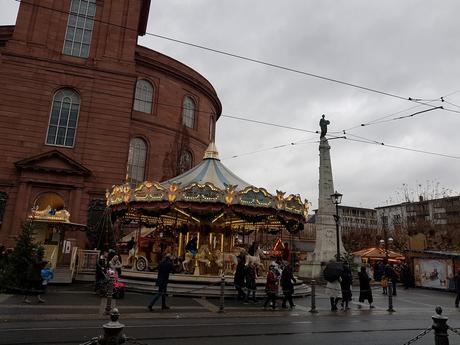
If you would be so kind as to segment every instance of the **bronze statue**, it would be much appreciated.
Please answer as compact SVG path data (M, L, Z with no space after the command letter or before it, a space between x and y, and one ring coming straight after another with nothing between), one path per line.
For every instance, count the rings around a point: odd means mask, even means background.
M327 132L327 125L331 124L330 123L330 121L325 119L325 115L323 114L321 119L320 120L319 124L321 129L321 133L320 138L322 138L326 136Z

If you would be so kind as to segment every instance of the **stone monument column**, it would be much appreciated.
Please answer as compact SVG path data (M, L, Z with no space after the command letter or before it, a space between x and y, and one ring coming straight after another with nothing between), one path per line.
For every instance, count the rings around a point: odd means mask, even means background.
M334 217L336 211L335 206L332 202L331 197L334 191L330 153L330 148L328 141L325 137L321 137L319 148L320 153L319 176L319 191L318 210L316 216L316 242L313 259L316 264L323 263L336 258L337 247L336 240L336 225ZM340 234L339 238L340 254L345 253Z

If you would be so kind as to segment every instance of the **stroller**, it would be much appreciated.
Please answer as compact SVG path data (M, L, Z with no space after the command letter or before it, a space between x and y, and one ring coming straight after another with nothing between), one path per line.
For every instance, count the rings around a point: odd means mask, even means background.
M116 299L120 299L124 298L126 284L120 281L118 275L116 271L109 268L104 275L105 276L103 280L99 282L98 286L97 291L101 297L105 297L107 294L110 282L110 278L113 277L113 290L112 297Z

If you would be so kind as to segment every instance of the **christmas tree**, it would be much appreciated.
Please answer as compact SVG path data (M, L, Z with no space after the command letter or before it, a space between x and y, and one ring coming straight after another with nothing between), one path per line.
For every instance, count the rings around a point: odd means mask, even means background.
M2 285L10 289L22 289L27 288L27 279L28 281L27 273L30 267L33 262L41 261L43 259L44 251L43 247L33 241L34 226L32 221L23 223L22 227L22 231L18 238L16 245L13 251L9 256L3 272L3 276L0 278Z

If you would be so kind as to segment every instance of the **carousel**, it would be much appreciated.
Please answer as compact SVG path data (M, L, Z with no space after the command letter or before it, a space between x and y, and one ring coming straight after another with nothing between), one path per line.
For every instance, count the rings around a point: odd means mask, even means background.
M106 193L107 204L115 231L120 234L119 245L123 262L132 271L154 271L158 263L166 253L172 255L175 263L175 273L198 277L218 277L223 274L234 274L238 256L243 257L248 265L251 261L257 266L260 277L267 271L267 262L277 258L280 254L279 248L275 248L268 238L272 239L286 230L291 234L295 234L302 230L308 211L308 201L302 201L299 195L288 195L278 190L274 196L263 188L256 187L242 180L221 163L215 144L211 143L205 153L202 162L190 170L176 177L161 183L146 181L134 187L127 184L115 186ZM276 245L280 246L279 238Z

